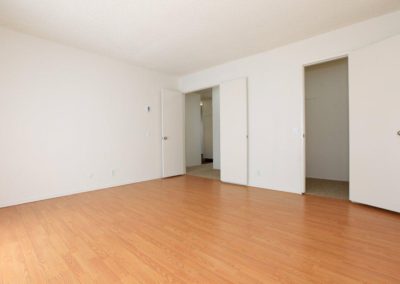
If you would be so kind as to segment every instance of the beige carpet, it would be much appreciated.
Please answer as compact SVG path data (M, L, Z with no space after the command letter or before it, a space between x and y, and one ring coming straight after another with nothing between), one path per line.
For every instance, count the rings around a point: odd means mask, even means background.
M311 178L306 178L306 194L314 195L339 199L348 200L349 198L349 182L317 179Z
M201 177L210 179L214 179L219 180L220 178L220 171L218 170L213 169L213 164L211 163L207 164L204 164L199 166L189 167L186 170L186 174L189 175Z

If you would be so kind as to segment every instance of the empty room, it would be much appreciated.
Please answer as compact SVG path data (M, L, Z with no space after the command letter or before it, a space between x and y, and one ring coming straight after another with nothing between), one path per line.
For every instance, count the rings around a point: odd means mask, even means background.
M346 283L400 283L400 0L103 0L0 0L0 283Z

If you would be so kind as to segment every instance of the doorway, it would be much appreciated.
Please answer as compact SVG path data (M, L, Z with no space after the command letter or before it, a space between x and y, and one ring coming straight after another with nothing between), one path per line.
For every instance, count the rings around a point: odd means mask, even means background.
M342 58L326 62L305 67L304 73L305 83L305 123L306 179L305 183L306 185L305 194L349 200L349 97L348 74L348 58Z
M185 139L186 171L187 175L197 176L212 179L220 180L220 140L219 117L219 87L213 87L186 94L185 99Z

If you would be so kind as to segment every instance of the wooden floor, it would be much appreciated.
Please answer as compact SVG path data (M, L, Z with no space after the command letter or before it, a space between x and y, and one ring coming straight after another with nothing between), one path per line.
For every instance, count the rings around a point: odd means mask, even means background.
M186 176L168 179L152 181L0 209L0 283L224 283L356 283L360 281L374 283L400 283L400 215L385 211L340 200L311 196L304 196L260 189L223 184L218 181L195 177Z

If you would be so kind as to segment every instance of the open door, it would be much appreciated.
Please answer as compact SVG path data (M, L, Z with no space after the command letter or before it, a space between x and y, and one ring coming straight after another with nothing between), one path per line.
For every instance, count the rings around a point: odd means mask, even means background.
M353 52L349 55L350 119L350 200L394 211L400 212L400 55L400 36L396 36Z
M177 91L163 90L161 94L162 125L162 177L170 177L184 174L185 170L184 151L185 153L184 142L184 95Z
M247 127L247 78L242 78L220 84L220 145L221 181L237 184L247 185L248 164Z

